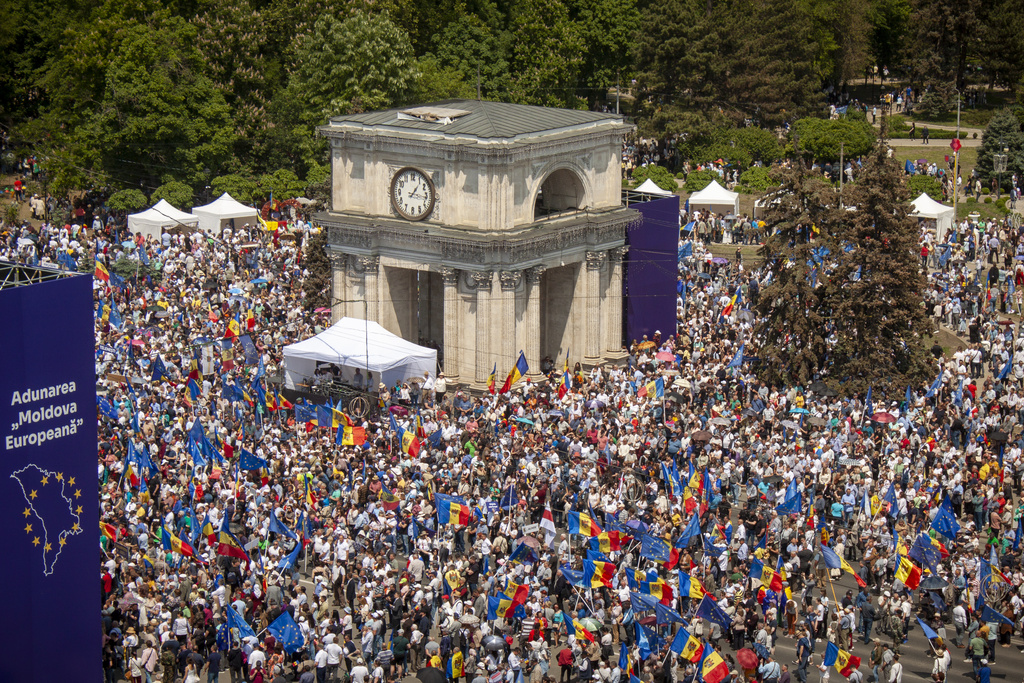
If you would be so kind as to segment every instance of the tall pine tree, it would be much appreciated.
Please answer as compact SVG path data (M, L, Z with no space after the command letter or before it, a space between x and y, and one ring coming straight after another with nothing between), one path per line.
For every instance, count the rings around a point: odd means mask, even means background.
M912 209L904 172L900 165L888 156L885 141L881 139L865 160L856 183L848 187L845 199L855 210L847 212L837 235L841 247L837 256L837 266L827 286L837 341L832 354L831 378L843 382L845 392L861 392L870 387L896 396L909 384L918 384L935 375L929 363L925 340L935 330L923 306L922 293L926 283L925 276L920 270L918 224L909 215Z
M828 255L836 251L832 237L838 220L838 194L820 175L813 175L801 166L789 169L777 169L781 182L762 199L766 208L767 238L761 250L770 278L760 293L756 304L758 323L754 333L759 345L760 377L767 382L791 385L808 383L816 377L825 362L828 351L828 331L823 268L827 265Z

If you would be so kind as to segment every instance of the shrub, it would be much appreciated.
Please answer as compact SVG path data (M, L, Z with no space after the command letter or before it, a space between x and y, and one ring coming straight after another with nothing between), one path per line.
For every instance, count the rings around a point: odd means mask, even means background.
M111 195L107 203L110 208L117 211L137 211L145 207L148 202L145 195L139 189L128 189L118 191Z
M699 191L703 189L713 181L719 178L718 174L714 171L710 170L692 171L687 177L685 186L685 190L691 193Z
M753 167L741 173L740 180L741 185L755 192L763 192L776 183L769 170L763 167Z
M890 134L894 136L899 133L909 132L909 128L904 117L901 115L893 115L888 118Z
M637 187L649 178L660 188L667 191L674 192L678 190L678 185L670 171L663 167L651 164L635 169L633 173L633 187Z
M936 201L942 201L942 186L939 180L933 176L922 174L918 174L909 178L908 185L912 197L917 197L923 192Z

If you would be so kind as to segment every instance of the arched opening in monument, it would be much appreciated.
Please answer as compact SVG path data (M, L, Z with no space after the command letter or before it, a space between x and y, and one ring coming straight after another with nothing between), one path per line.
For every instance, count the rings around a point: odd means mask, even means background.
M585 209L585 191L582 181L573 170L563 168L556 170L549 174L542 184L535 201L534 219L554 214Z

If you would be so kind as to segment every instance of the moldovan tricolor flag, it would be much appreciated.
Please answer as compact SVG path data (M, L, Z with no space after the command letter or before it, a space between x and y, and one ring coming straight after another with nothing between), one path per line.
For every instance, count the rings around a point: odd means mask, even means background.
M523 352L521 351L518 359L506 379L504 384L499 393L503 394L508 393L512 386L528 373L528 365Z
M105 266L101 262L97 260L95 264L94 278L105 282L109 282L109 273Z
M487 385L488 391L493 396L496 392L496 363L495 363L491 373L490 373Z
M712 651L704 658L702 666L702 674L703 680L707 683L718 683L726 677L729 673L729 667L718 653Z
M902 557L896 572L895 577L905 584L908 589L913 590L917 588L921 579L921 570L917 567L906 557Z

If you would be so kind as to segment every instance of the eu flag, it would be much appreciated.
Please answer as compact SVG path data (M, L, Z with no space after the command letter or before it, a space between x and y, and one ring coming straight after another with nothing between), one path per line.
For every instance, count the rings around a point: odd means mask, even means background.
M243 470L254 470L267 468L268 464L266 460L255 455L242 448L238 466Z
M267 631L276 638L280 642L287 653L295 653L302 649L304 642L304 638L298 626L291 615L286 610L273 622L267 626Z
M657 537L645 533L642 537L640 556L658 562L668 562L670 558L670 547L666 541Z
M932 528L938 533L951 540L956 540L957 535L960 530L960 526L956 518L951 509L951 504L948 495L939 507L932 523Z
M225 605L225 609L227 613L227 625L229 629L237 629L239 633L239 638L251 637L255 638L256 634L253 630L240 614L230 605Z

